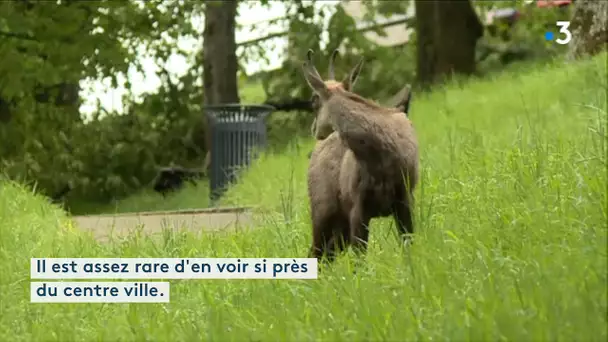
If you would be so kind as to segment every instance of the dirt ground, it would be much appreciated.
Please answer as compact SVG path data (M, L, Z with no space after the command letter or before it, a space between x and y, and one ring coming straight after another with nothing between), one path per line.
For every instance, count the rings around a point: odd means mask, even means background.
M178 230L183 228L197 233L213 231L248 229L252 227L253 223L251 208L245 207L234 207L230 208L221 208L156 212L147 212L83 216L76 216L72 217L75 226L92 233L98 241L107 241L110 236L123 237L136 230L141 228L143 233L150 235L160 233L165 229Z

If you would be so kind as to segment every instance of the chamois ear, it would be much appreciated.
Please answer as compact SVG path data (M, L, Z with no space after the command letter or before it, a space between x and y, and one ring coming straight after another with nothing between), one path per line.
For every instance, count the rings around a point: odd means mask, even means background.
M345 90L350 91L352 91L353 88L355 83L356 82L361 71L364 60L363 56L360 60L342 82Z
M311 135L314 136L316 135L316 116L311 126Z
M309 50L307 54L307 62L304 62L302 68L303 68L304 76L308 84L315 93L323 100L329 98L329 91L327 87L312 63L312 50Z
M303 67L304 76L308 84L314 92L319 96L321 100L325 100L329 98L329 90L323 81L323 80L318 77L305 63Z
M411 86L408 84L397 93L393 98L390 103L390 105L398 109L407 115L408 114L412 96L411 90Z

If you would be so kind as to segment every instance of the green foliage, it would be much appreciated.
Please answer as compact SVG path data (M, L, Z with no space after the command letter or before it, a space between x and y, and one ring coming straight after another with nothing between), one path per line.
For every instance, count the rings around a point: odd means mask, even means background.
M300 14L292 17L288 34L289 44L286 61L281 69L267 75L263 82L265 91L269 97L278 99L294 97L299 98L307 98L311 96L311 91L301 77L301 66L308 49L315 51L314 62L322 76L327 77L327 69L330 55L338 47L344 51L336 60L336 76L340 81L363 56L366 61L361 79L356 86L356 91L363 95L379 99L388 98L407 83L413 82L415 66L414 44L409 43L405 46L391 47L381 46L368 39L352 17L347 14L341 6L335 7L326 27L323 26L323 18L329 14L324 8L315 9L312 2L307 4L294 5L293 13L307 13L307 15ZM405 14L405 5L387 5L379 2L370 7L370 14L376 13L375 5L379 7L383 14ZM321 33L327 31L327 40L321 50ZM375 25L375 20L371 17L367 21L370 26Z
M147 96L141 104L132 104L127 114L96 117L95 121L82 126L76 141L83 141L92 136L100 137L99 141L75 147L75 160L84 160L83 168L74 173L73 184L76 190L72 195L80 200L84 197L111 198L124 196L144 187L148 187L155 177L159 167L173 165L188 167L201 167L204 159L203 141L204 123L201 107L203 101L201 88L195 85L195 77L191 74L186 74L174 84L166 77L158 93Z
M59 105L52 99L60 94L55 93L41 100L39 92L62 84L77 85L82 79L109 77L114 85L118 83L117 74L126 74L130 65L140 69L138 57L142 50L137 48L143 45L160 61L166 60L171 52L177 52L173 42L179 35L192 35L194 31L189 22L192 10L198 5L182 2L149 1L145 3L108 1L14 2L0 2L0 101L1 116L0 126L0 165L4 173L11 177L37 183L39 189L48 194L54 193L67 184L81 187L81 191L88 193L98 191L97 195L107 195L119 189L117 194L124 193L127 188L139 185L142 176L151 172L150 155L159 145L145 125L138 127L123 123L127 121L141 121L132 117L114 117L83 124L78 111L78 100ZM149 161L139 164L143 158Z
M536 3L493 1L478 0L472 2L477 7L480 19L484 19L487 11L503 8L513 8L519 10L520 16L516 23L510 28L503 22L499 21L495 23L496 33L493 37L487 28L479 45L478 54L480 72L487 72L491 70L502 69L504 65L516 60L536 60L547 59L565 53L568 45L560 45L554 42L545 40L545 32L550 31L556 35L560 35L556 21L569 20L574 6L543 8L538 8Z

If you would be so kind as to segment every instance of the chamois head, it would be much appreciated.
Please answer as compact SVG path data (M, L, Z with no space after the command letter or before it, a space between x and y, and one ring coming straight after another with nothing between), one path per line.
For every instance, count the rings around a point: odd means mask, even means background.
M363 58L359 61L346 77L341 82L335 81L334 62L339 50L334 50L330 58L329 64L328 79L324 81L319 74L314 65L312 59L313 51L308 49L307 56L307 61L303 66L304 75L306 80L313 91L313 95L311 100L313 111L318 114L313 124L311 130L317 139L324 139L332 133L333 129L324 115L320 110L323 101L327 100L333 91L351 91L360 73L363 62Z

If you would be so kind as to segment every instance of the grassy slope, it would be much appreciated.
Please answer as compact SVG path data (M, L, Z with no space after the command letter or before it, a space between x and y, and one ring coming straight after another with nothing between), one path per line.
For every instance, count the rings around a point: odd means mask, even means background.
M364 270L352 276L350 254L341 258L334 269L323 273L319 281L173 281L170 304L52 305L29 305L29 257L287 257L304 256L308 248L310 231L305 176L310 141L294 145L290 153L265 158L248 173L243 182L231 190L225 201L232 204L259 204L273 214L261 229L229 236L213 235L198 239L186 234L166 234L160 241L139 237L100 246L65 226L63 214L19 187L5 184L0 186L0 275L0 340L22 341L43 340L219 340L223 341L390 340L530 340L603 341L607 336L607 265L606 84L606 55L575 65L558 65L525 74L511 74L417 97L411 109L422 147L423 178L417 193L418 241L408 252L401 249L393 235L390 219L372 221L371 245Z

